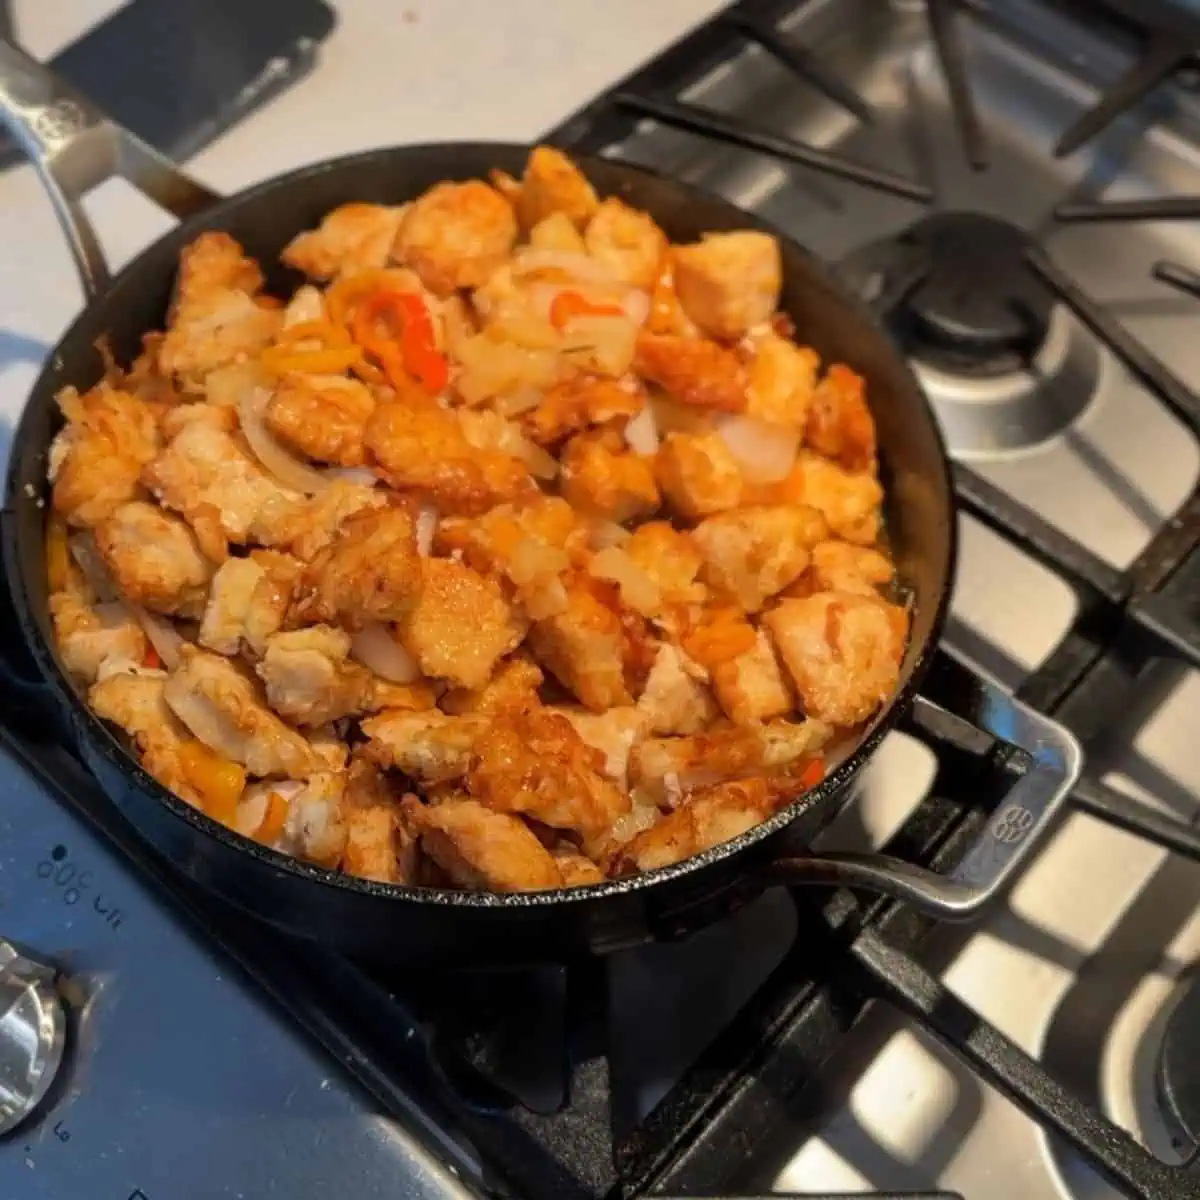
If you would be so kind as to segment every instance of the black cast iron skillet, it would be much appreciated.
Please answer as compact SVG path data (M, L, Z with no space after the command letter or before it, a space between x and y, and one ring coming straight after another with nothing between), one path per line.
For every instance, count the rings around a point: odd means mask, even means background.
M162 327L180 249L204 229L226 230L269 270L271 287L284 295L298 280L274 265L286 241L346 200L400 203L440 180L484 177L493 166L519 175L529 147L501 144L443 144L383 149L300 169L222 200L191 180L16 49L0 42L0 117L36 165L68 236L88 303L50 355L30 397L12 445L2 529L3 568L27 661L8 663L9 686L46 698L63 720L73 747L117 806L153 845L191 878L265 921L347 951L389 959L468 963L570 958L691 931L772 884L842 884L894 895L944 919L968 916L994 896L1052 818L1079 771L1079 748L1067 732L1011 699L993 683L951 664L969 683L971 722L1025 752L1027 769L972 853L946 878L880 855L814 857L798 852L842 807L855 777L887 731L910 708L919 722L955 720L917 691L941 632L955 560L955 515L944 447L926 401L900 355L849 293L799 245L781 236L785 281L782 306L825 360L844 361L865 376L879 437L889 531L901 578L914 599L912 630L897 694L820 786L759 827L724 845L670 868L581 889L508 895L416 889L376 884L315 867L264 848L218 825L165 790L140 768L120 737L91 714L55 656L48 617L44 549L46 450L60 422L53 396L64 386L91 387L102 372L95 342L103 334L123 363L135 356L142 332ZM705 231L769 227L720 200L638 168L596 158L578 160L601 195L616 194L652 215L674 241L692 241ZM118 173L183 221L111 280L79 202L87 190Z

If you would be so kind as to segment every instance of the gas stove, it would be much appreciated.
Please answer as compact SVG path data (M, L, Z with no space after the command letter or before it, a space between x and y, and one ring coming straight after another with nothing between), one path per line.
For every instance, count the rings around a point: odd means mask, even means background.
M10 701L0 736L0 935L60 973L17 976L0 952L0 997L22 995L0 1024L0 1116L24 1102L4 1092L14 1033L42 1024L45 1098L0 1144L0 1195L10 1199L392 1196L958 1195L975 1200L1200 1196L1200 1174L1183 1167L1200 1146L1200 914L1200 760L1194 752L1199 681L1200 401L1186 382L1200 376L1200 74L1200 16L1183 4L1022 0L742 0L552 130L557 143L649 164L757 211L837 267L911 356L955 455L963 547L949 640L954 649L1086 741L1090 763L1063 819L996 909L970 927L935 926L895 903L816 891L776 892L688 942L638 948L591 967L423 978L358 965L250 924L196 892L154 860L49 732ZM944 868L956 862L1007 791L1005 765L972 741L916 727L889 737L824 847L880 849Z

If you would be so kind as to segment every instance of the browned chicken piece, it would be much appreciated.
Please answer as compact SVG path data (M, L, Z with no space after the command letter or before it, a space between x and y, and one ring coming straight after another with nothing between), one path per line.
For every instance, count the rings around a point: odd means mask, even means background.
M468 441L455 415L434 405L413 405L395 403L379 405L367 425L364 444L392 487L424 495L444 513L479 514L496 505L537 491L524 464L503 452L478 450Z
M336 725L330 725L314 729L306 730L305 734L311 748L321 761L323 771L339 772L345 768L348 755L348 748L339 735Z
M700 330L688 316L679 301L674 282L673 249L669 248L663 257L651 294L650 311L644 327L650 333L693 339L701 336Z
M581 375L575 375L553 386L537 406L524 417L525 433L535 442L544 446L556 445L567 437L590 427L633 416L640 412L645 403L644 393L614 380Z
M413 268L430 291L445 297L459 289L480 287L509 256L517 238L517 221L511 205L497 190L478 180L462 182L445 182L435 185L409 205L399 225L392 251L395 257Z
M507 814L495 812L470 799L432 805L423 804L414 796L406 796L403 802L403 811L411 827L418 832L423 851L447 873L454 884L465 888L502 892L554 889L564 886L563 876L554 859L522 820Z
M703 679L704 672L675 647L664 643L660 648L637 705L648 732L659 734L694 734L709 725L717 714L717 706Z
M261 468L234 436L207 421L193 420L183 424L169 443L142 471L142 481L163 505L178 512L195 527L197 520L215 514L222 533L230 542L245 543L259 514L271 504L302 501L300 495L281 486Z
M159 350L160 370L177 378L185 390L202 392L205 377L217 368L260 354L276 334L283 320L279 311L258 305L254 298L262 284L262 274L255 261L245 256L240 245L226 233L205 232L182 250L175 296L166 332Z
M289 800L288 811L280 848L286 852L326 868L334 868L341 862L347 840L347 827L343 815L343 801L346 784L345 774L340 771L323 771L313 774Z
M268 705L283 717L301 726L319 726L359 712L368 706L373 687L373 676L369 670L349 660L351 638L345 631L325 625L317 625L309 628L278 633L267 639L265 652L256 669L265 686Z
M659 385L673 401L699 408L731 412L743 412L748 404L746 371L737 355L714 342L700 339L643 332L638 335L633 370L645 380Z
M584 239L570 218L563 211L555 211L540 221L529 230L528 244L532 249L560 253L583 254L587 251Z
M721 437L715 433L699 434L674 432L667 435L660 447L656 462L656 476L663 493L673 508L685 519L695 520L737 507L741 502L745 479L738 463Z
M764 505L746 507L707 518L697 526L692 536L705 557L707 578L711 585L729 594L747 612L756 612L773 596L798 577L809 566L811 546L827 537L827 528L820 512L804 505Z
M758 826L804 791L795 780L758 777L719 784L694 791L673 811L626 843L617 854L612 873L618 875L651 870L675 864L735 838Z
M674 604L703 602L705 588L695 581L704 561L699 548L688 533L675 529L669 522L657 521L639 525L622 547L632 560L647 573L659 589L665 602Z
M534 662L522 655L517 655L501 663L490 680L479 689L453 688L444 693L441 699L441 706L445 712L458 715L473 714L491 715L505 712L525 710L539 703L538 690L544 679L543 673Z
M477 519L449 518L440 522L435 535L435 549L442 554L461 554L470 565L483 572L504 574L519 587L535 582L543 574L559 575L588 551L588 530L570 504L563 498L538 494L512 504L498 505Z
M226 758L243 764L253 776L302 779L322 769L322 760L302 736L287 726L263 703L252 680L227 659L185 645L178 665L168 678L164 694L169 707L200 741Z
M645 739L635 748L632 760L633 780L661 802L670 802L674 795L723 781L756 774L781 772L818 753L829 740L832 732L829 725L820 720L810 719L798 723L775 721L755 727L716 728L693 736Z
M223 563L213 576L197 639L201 646L227 656L236 655L240 650L248 616L259 585L265 578L266 574L262 566L252 558L230 558Z
M578 228L584 228L597 209L599 203L595 191L584 175L564 153L549 146L537 146L528 158L515 204L522 228L530 229L556 212L562 212Z
M369 739L365 752L368 758L385 768L399 770L425 785L435 785L462 778L470 767L476 741L492 720L486 715L451 716L435 710L430 712L386 711L361 722L362 733Z
M756 340L754 357L749 368L747 414L759 420L797 431L803 431L810 420L810 406L813 400L820 363L819 356L811 349L799 346L771 331Z
M420 561L421 586L419 600L402 625L402 641L425 674L463 688L481 688L488 680L497 662L521 642L527 627L505 599L498 585L466 566L448 559L428 558Z
M587 252L596 260L610 269L615 277L633 287L648 291L653 289L668 245L666 236L649 215L628 205L615 196L602 201L587 226L585 237Z
M54 439L49 450L49 478L53 485L53 506L72 526L89 527L112 514L118 507L137 497L140 474L158 451L158 433L153 408L131 395L101 386L81 395L69 388L58 394L58 402L67 423Z
M807 416L806 442L816 452L833 460L852 473L874 472L876 467L876 437L875 424L866 400L864 379L845 366L833 364L815 390Z
M861 545L872 545L878 540L883 490L874 476L865 472L850 473L818 455L802 452L798 457L796 469L800 476L804 503L818 509L825 518L833 534L847 541Z
M809 569L796 586L804 585L804 591L796 593L806 595L815 592L848 592L873 597L894 578L895 570L890 560L877 549L834 540L817 543L812 550L812 561Z
M359 467L367 460L363 439L367 423L377 404L369 388L359 380L330 375L305 375L293 373L286 375L265 409L265 423L277 440L295 453L320 462L346 467Z
M182 402L182 398L171 379L161 371L159 361L160 348L164 335L160 332L144 333L141 339L142 349L124 376L119 388L152 406L155 410L160 412Z
M414 520L403 507L393 506L354 513L343 521L329 543L316 554L305 570L298 587L289 618L294 625L330 621L354 630L371 621L396 622L412 611L422 587L422 561L417 549Z
M761 630L757 630L754 648L736 657L718 664L712 670L713 689L722 708L734 724L746 726L787 714L795 707L791 692L777 659L770 638Z
M139 752L143 768L161 784L192 805L200 807L200 797L187 779L179 755L188 740L187 732L167 705L164 698L165 674L156 670L114 674L92 685L88 693L88 705L98 717L116 724L131 737Z
M605 876L598 866L590 859L572 847L570 843L563 843L552 850L553 858L563 877L564 887L580 887L604 882Z
M524 815L552 828L574 831L585 838L598 838L631 806L627 793L602 774L605 756L585 743L566 717L544 708L496 717L475 743L475 760L467 779L470 792L493 811Z
M185 523L154 505L134 500L122 506L95 527L95 543L101 561L124 597L154 612L185 617L198 617L203 611L209 581L213 572L212 564L203 556L191 531Z
M687 315L709 336L731 342L740 339L750 330L768 321L778 306L782 282L782 266L779 245L774 236L754 231L706 234L700 243L675 247L673 253L675 290Z
M613 431L578 434L569 441L561 457L560 487L563 497L577 511L609 520L619 524L651 515L661 505L652 462L629 451L621 435Z
M351 763L347 776L341 814L347 829L342 868L352 875L385 883L415 884L420 843L397 798L377 766L357 756Z
M244 615L242 635L246 648L255 656L261 656L265 648L267 638L282 628L303 571L303 564L297 559L274 550L253 550L249 559L261 569L262 575L255 587Z
M908 628L906 611L879 598L848 593L828 592L782 602L763 618L808 714L837 726L851 727L864 721L896 691Z
M567 588L567 608L562 612L535 622L529 634L529 646L538 662L547 669L589 709L599 711L632 703L624 674L625 634L619 617L582 586L573 585Z
M67 670L87 684L118 671L141 666L146 657L148 644L143 631L126 606L119 603L86 604L77 594L67 591L53 594L49 600L58 651Z
M320 550L330 542L343 521L354 514L367 510L385 508L390 501L381 490L344 480L336 480L322 491L309 498L296 497L274 500L260 510L250 531L253 540L264 545L281 548L305 563L310 562Z
M386 265L405 208L357 202L351 202L333 209L322 220L318 228L300 233L281 251L280 260L312 278L325 281L340 275L381 268Z
M634 743L643 732L644 722L643 715L637 707L623 706L598 713L572 706L550 706L546 710L562 716L570 722L583 742L601 754L602 761L598 769L608 777L624 785L627 774L629 757Z

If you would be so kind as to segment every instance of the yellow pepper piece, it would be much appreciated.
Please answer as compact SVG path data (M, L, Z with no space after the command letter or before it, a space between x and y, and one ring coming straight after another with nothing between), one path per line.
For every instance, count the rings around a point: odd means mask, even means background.
M179 761L186 781L200 797L203 810L207 815L231 828L234 826L238 802L246 785L246 772L241 765L223 758L199 741L189 741L179 751Z

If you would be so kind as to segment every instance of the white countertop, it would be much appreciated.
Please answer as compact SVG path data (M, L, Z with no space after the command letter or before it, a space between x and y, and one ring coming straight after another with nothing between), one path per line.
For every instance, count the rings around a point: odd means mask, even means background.
M188 169L218 191L229 191L306 162L379 145L453 139L530 139L551 126L725 4L720 0L332 0L339 20L311 74L192 159ZM30 169L21 167L0 175L0 470L6 462L10 423L18 416L41 360L81 304L81 293L53 214ZM47 59L120 5L112 0L14 0L17 36L32 55ZM89 205L111 261L121 264L169 226L169 220L122 183L98 189Z

